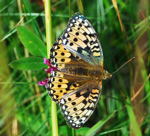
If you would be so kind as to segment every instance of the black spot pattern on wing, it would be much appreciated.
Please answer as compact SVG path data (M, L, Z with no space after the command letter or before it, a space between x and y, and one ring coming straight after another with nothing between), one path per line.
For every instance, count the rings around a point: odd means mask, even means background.
M76 52L85 56L93 57L93 61L91 58L91 62L92 60L94 65L95 64L102 65L103 59L103 54L100 43L98 39L97 35L94 29L90 23L83 15L77 14L71 18L68 24L67 28L62 36L62 43L72 52L71 50L73 49L75 54L75 52ZM81 58L84 59L86 58Z
M67 122L71 127L76 128L80 128L87 121L94 111L99 98L100 92L98 89L95 89L87 90L87 88L85 88L81 91L79 91L72 93L68 94L62 97L62 99L60 101L60 106L63 113Z

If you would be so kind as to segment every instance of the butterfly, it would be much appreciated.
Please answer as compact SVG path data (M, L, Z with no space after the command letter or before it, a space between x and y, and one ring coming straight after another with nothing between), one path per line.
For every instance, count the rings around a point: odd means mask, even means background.
M113 76L109 72L104 69L103 64L103 54L100 42L99 43L98 37L94 29L89 21L83 15L79 14L75 14L69 21L67 27L62 35L58 39L54 44L50 52L50 67L55 68L48 77L48 81L46 87L49 93L53 100L59 104L64 117L69 125L73 128L81 128L90 117L94 111L96 107L98 101L102 90L102 81Z

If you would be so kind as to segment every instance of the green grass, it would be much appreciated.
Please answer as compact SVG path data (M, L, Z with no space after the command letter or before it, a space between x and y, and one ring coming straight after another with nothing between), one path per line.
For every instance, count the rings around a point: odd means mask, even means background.
M39 1L19 0L6 0L0 2L0 81L0 135L13 136L19 135L20 136L58 136L103 136L101 135L112 136L150 136L150 82L149 78L150 56L150 21L149 0L140 1L134 0L130 1L118 0L107 1L101 0L90 1L76 0L58 0L52 1L51 4L43 4ZM103 81L103 91L95 111L87 123L82 128L75 130L68 127L63 117L59 108L56 109L55 104L48 95L46 89L37 85L38 81L44 80L47 76L43 70L42 57L48 57L49 50L54 42L66 27L70 16L77 12L83 13L86 16L97 31L100 42L101 42L104 55L104 65L107 70L112 73L114 71L129 59L135 56L134 60L117 73L109 80ZM45 12L49 18L45 18L44 13Z

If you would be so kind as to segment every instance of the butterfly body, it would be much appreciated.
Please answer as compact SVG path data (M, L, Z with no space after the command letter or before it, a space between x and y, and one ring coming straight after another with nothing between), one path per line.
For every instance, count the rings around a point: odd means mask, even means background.
M75 65L69 64L66 65L65 68L61 69L60 71L68 75L75 76L88 79L91 80L98 80L100 81L111 77L111 74L110 74L106 71L102 68L104 67L92 65L85 62L84 61L85 65L82 65L79 63Z
M48 82L46 86L52 99L57 102L60 106L62 112L67 122L71 127L76 128L80 128L89 118L93 113L100 96L102 88L102 80L106 79L111 77L112 75L104 69L103 64L103 54L99 40L94 29L88 20L82 15L76 14L71 18L67 27L63 34L56 42L53 46L50 52L50 62L52 67L56 67L55 69L48 78Z

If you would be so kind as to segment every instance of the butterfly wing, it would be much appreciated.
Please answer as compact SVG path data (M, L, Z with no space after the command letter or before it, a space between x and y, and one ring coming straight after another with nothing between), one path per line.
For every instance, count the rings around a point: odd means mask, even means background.
M49 95L51 96L54 101L59 102L63 95L64 95L75 90L79 86L80 86L86 82L90 79L87 77L83 77L71 75L69 75L66 73L62 72L62 70L65 71L69 70L71 66L72 67L76 67L79 65L88 65L78 57L74 56L72 53L65 49L62 43L60 38L53 46L50 53L50 61L52 66L57 68L58 70L59 71L54 71L49 75L48 79L48 83L46 86L47 90L49 91Z
M80 58L82 57L75 55L77 54L74 54L65 48L63 44L62 45L62 40L59 38L55 43L52 48L50 52L50 61L53 67L57 67L58 69L58 70L62 71L60 70L65 68L67 64L71 64L72 66L72 67L76 65L82 65L86 66L89 65L89 64L85 62L85 61Z
M87 82L88 79L76 77L71 76L58 71L53 71L48 79L48 84L46 85L47 91L48 89L49 94L52 98L54 101L59 103L63 96L64 96L69 93L73 92L79 88L80 86L86 82Z
M94 111L100 95L100 90L95 88L92 88L90 84L91 83L87 84L89 85L85 84L84 85L79 87L78 89L73 92L69 93L65 95L64 95L60 101L60 106L63 113L67 122L71 127L76 128L80 128L90 117Z
M63 43L66 49L67 49L74 54L81 57L83 60L94 65L103 65L103 54L101 46L96 33L94 29L90 23L83 15L77 14L71 18L68 24L67 28L62 36Z
M70 126L74 128L78 128L82 127L84 123L88 120L94 111L98 101L100 94L100 87L98 90L98 85L95 84L95 87L91 87L93 86L86 80L81 78L76 77L72 77L68 75L63 74L62 72L54 71L49 78L48 85L47 83L47 88L49 92L49 94L55 102L59 103L60 107L65 118L67 122Z

